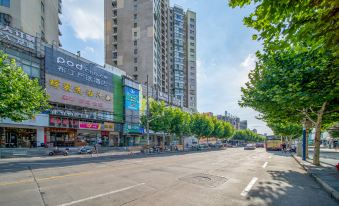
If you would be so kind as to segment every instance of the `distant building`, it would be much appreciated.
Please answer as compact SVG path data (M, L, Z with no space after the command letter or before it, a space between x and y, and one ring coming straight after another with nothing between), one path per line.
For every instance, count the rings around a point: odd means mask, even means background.
M246 130L247 128L247 120L244 120L240 121L240 130Z
M2 0L0 3L0 24L3 25L13 27L17 29L30 35L35 36L41 37L41 41L58 46L62 46L58 37L62 35L58 26L62 24L59 16L62 12L62 0L43 0L45 1L37 0Z
M222 120L228 122L234 126L234 128L238 130L239 128L240 130L240 118L232 115L226 111L225 110L225 114L223 115L218 115L215 117L219 120Z

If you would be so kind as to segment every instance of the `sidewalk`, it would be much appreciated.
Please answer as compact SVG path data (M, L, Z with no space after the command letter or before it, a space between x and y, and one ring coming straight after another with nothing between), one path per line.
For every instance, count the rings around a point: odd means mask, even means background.
M339 201L339 173L333 165L321 162L321 166L316 166L312 164L312 160L308 159L304 162L300 156L299 158L296 154L292 154L293 158L306 170L308 174L316 180L332 197L338 201Z

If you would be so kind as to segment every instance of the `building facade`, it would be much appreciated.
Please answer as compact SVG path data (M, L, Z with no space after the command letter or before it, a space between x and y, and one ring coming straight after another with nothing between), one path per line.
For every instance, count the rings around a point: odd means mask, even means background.
M30 35L10 26L0 25L0 47L10 58L14 58L19 66L33 79L38 79L49 95L50 109L39 114L33 119L20 122L14 122L9 119L0 119L0 147L14 148L21 147L51 146L68 147L100 143L103 146L118 146L122 143L127 146L129 142L135 143L134 139L126 139L125 137L133 138L142 134L139 112L140 105L139 94L141 88L140 84L126 81L123 72L117 68L109 65L102 66L50 44L43 43L40 38Z
M20 30L33 36L37 36L41 37L42 41L58 46L62 46L58 37L62 35L58 26L61 25L61 21L59 15L62 11L62 0L52 0L54 1L46 0L2 0L0 3L0 23Z
M148 76L148 84L157 95L155 96L166 96L165 100L169 103L180 101L180 106L196 111L196 14L192 11L185 12L180 6L170 7L169 0L105 0L105 62L118 67L123 70L136 81L144 85L147 81Z

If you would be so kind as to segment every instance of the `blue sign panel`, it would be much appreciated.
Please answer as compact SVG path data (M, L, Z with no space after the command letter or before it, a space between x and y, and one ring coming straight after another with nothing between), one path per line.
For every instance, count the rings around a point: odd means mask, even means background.
M46 73L49 74L60 77L97 88L107 91L112 92L113 90L113 74L105 70L101 66L71 54L68 54L65 52L60 51L60 49L45 47L45 65Z
M140 105L139 98L139 91L130 87L125 87L125 109L128 110L139 111L139 103Z

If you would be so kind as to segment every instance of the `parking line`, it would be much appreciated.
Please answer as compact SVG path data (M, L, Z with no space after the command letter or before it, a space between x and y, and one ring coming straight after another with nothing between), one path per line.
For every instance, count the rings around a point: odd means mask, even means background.
M266 167L268 163L269 162L265 162L263 166L262 167L262 168L266 168Z
M243 197L247 196L248 193L251 189L258 179L257 177L253 177L249 183L246 187L241 193L241 196L245 196Z
M90 200L98 198L109 195L117 193L131 189L135 187L137 187L145 184L146 183L141 183L139 184L138 184L131 186L116 190L105 193L100 194L93 196L88 197L83 199L78 200L67 203L64 203L57 206L67 206L79 203Z

